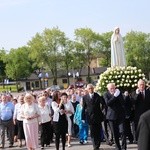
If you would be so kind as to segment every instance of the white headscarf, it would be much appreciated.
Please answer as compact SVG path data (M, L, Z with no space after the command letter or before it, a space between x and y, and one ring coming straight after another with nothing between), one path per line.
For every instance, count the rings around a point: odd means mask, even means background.
M117 29L120 29L117 25L114 29L114 33Z

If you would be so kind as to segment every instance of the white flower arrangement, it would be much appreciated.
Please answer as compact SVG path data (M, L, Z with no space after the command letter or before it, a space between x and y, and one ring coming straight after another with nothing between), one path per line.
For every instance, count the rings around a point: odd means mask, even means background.
M121 90L123 91L126 90L130 91L136 88L137 87L137 83L139 79L141 79L145 80L145 76L143 72L142 74L142 70L137 68L137 67L128 66L126 67L113 67L107 68L107 70L103 73L101 74L98 82L97 83L95 90L101 94L103 94L107 89L107 84L110 83L114 82L117 87Z

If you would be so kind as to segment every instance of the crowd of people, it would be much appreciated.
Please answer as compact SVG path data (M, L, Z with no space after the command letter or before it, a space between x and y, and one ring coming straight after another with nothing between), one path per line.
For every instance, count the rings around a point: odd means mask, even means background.
M145 81L140 79L136 90L130 93L127 91L122 91L117 88L114 83L109 83L107 86L107 92L101 95L94 91L94 87L92 84L88 84L86 88L77 88L79 89L70 88L59 91L52 91L49 88L42 91L27 92L16 97L14 97L9 93L2 93L0 97L0 149L5 147L6 135L9 141L9 147L12 147L14 143L18 141L18 147L26 146L28 150L34 150L39 148L39 136L40 138L40 146L43 150L45 146L49 147L51 143L55 141L56 150L59 150L60 144L60 137L62 142L62 150L65 150L66 145L71 148L71 145L72 138L78 138L80 144L87 144L90 130L90 135L93 147L94 150L99 150L102 141L111 146L115 145L116 150L127 150L127 144L138 144L139 150L149 150L150 148L143 149L143 144L141 144L140 139L144 144L145 137L148 141L148 134L141 132L146 130L143 126L147 127L143 121L145 121L145 115L143 115L146 111L150 110L150 90L146 88Z

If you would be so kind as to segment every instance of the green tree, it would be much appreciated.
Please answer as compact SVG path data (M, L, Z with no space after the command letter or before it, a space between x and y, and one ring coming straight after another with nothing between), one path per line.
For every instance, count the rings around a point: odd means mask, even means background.
M30 61L28 56L29 54L28 48L24 46L25 47L21 47L17 49L11 49L9 53L5 55L4 61L6 64L6 71L5 69L7 77L12 79L16 81L16 87L18 91L18 81L21 79L23 79L29 76L32 71L31 66L31 61Z
M72 64L71 63L73 59L73 52L74 46L73 41L72 41L68 39L67 38L64 46L62 50L61 51L61 58L60 56L61 60L62 63L61 64L61 69L65 70L66 72L66 74L68 82L69 84L69 74L68 74L70 69L72 68Z
M2 82L4 87L4 80L6 78L5 67L6 65L3 60L4 60L4 55L5 57L6 53L4 49L0 50L0 82Z
M100 63L99 61L100 66L110 66L111 58L111 36L113 32L108 32L101 34L101 40L100 49L98 49L98 56L100 56Z
M80 74L83 67L85 67L87 63L86 57L83 44L82 43L74 42L74 48L73 55L72 68L77 69L79 73Z
M61 31L56 27L57 28L48 29L46 28L43 32L42 34L37 33L28 43L28 44L30 48L30 56L36 63L39 67L43 67L47 70L51 70L51 72L53 76L53 84L57 84L57 70L60 66L61 59L60 56L61 52L64 48L66 39L65 34L65 33Z
M79 43L78 44L78 47L80 47L80 49L84 55L85 57L86 63L88 67L88 75L87 80L90 84L91 80L90 75L90 66L92 59L93 59L97 49L98 49L100 41L99 38L99 34L96 33L89 28L79 28L81 29L76 29L75 32L75 42Z
M150 67L148 64L150 64L150 36L149 32L148 34L141 32L132 31L128 33L127 34L125 37L125 44L127 64L133 66L137 66L135 67L141 68L148 78Z

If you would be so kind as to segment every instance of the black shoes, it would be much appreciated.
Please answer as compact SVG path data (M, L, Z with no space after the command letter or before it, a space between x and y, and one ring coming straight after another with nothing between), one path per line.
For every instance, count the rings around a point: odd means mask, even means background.
M81 140L80 143L81 144L83 144L85 142Z
M133 141L133 144L137 144L137 141Z
M133 144L133 141L129 141L128 144Z
M11 145L10 143L9 148L13 147L12 143Z

